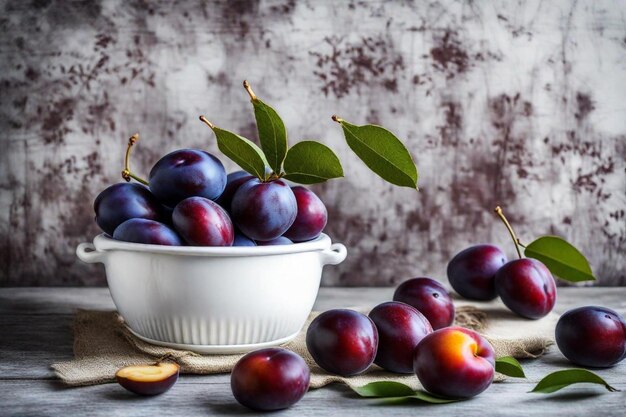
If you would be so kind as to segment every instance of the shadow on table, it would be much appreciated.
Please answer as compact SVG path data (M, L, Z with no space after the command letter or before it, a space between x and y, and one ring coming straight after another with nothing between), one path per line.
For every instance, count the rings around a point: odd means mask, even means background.
M224 400L219 402L212 402L207 405L212 413L220 415L259 415L260 412L249 409L238 403L233 399L232 401L228 401ZM276 412L273 412L272 415L276 415Z
M531 393L527 393L527 396L524 400L524 402L531 402L534 404L539 404L543 401L548 402L552 402L573 403L573 402L598 398L604 395L611 395L602 388L598 387L599 388L589 388L584 390L580 390L565 392L560 392L549 394Z
M255 411L247 408L237 402L233 397L226 399L219 399L215 398L206 401L206 404L212 413L222 415L259 415L259 411ZM322 389L326 391L336 391L347 397L350 397L356 394L347 387L340 384L330 384ZM271 412L271 415L276 415L282 412L289 412L295 415L302 415L299 411L298 407L303 405L302 402L306 402L308 394L320 391L317 389L308 392L300 402L292 407L282 410Z
M552 394L546 397L553 401L562 402L568 402L578 400L590 399L604 395L607 391L593 391L590 389L589 391L581 392L582 391L571 392L567 392Z
M109 400L119 401L136 402L138 403L150 401L156 397L152 396L141 396L125 390L115 389L102 393L102 396Z

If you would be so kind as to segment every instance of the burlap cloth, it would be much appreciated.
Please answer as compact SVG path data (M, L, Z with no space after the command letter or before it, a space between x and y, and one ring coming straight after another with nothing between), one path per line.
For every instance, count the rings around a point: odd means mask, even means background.
M77 310L74 324L74 360L56 363L51 366L58 377L68 386L83 386L112 382L116 371L123 366L154 363L157 359L167 356L178 363L183 374L207 374L228 373L242 355L202 355L187 351L152 345L139 339L129 332L122 318L114 311ZM539 320L526 320L514 315L498 301L487 303L466 302L455 299L456 311L455 324L477 330L489 340L495 349L497 356L513 356L519 358L534 358L543 353L547 346L553 343L554 328L559 316L553 313ZM364 374L348 378L328 374L316 365L306 349L305 336L309 323L319 313L313 312L297 338L283 346L301 355L311 368L311 388L318 388L334 382L341 382L351 386L361 386L376 380L391 380L404 383L416 389L421 388L415 375L402 375L386 372L374 365ZM361 307L355 309L365 312L370 309ZM502 380L504 376L497 374L495 380Z

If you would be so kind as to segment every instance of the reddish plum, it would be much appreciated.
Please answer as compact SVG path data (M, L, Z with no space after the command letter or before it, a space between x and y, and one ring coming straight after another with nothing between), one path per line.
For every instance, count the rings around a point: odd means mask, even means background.
M240 230L247 236L257 241L270 241L282 235L294 222L297 212L297 205L295 196L290 187L283 180L276 180L268 182L264 182L254 177L242 184L234 194L231 205L231 213L233 221Z
M153 194L166 206L174 207L181 201L189 197L196 196L202 197L212 200L216 199L223 193L226 183L226 174L222 163L214 156L204 151L193 149L182 149L170 153L161 158L153 167L149 176L149 187Z
M288 350L280 348L269 348L248 353L240 359L232 370L231 379L231 388L234 396L238 402L245 406L255 410L268 411L283 409L292 406L302 398L308 389L310 380L310 371L304 360L297 354Z
M553 309L556 299L556 285L552 275L545 265L536 259L524 258L509 262L499 269L495 277L495 286L498 294L508 308L519 315L531 319L537 319L545 316Z
M564 356L574 363L582 366L595 367L609 367L614 365L626 358L626 320L616 312L608 308L595 306L586 306L570 310L561 316L557 324L555 332L557 345Z
M396 290L393 297L393 301L399 301L410 305L414 307L427 318L434 330L452 325L454 320L455 312L453 302L444 286L434 279L422 277L408 280L402 283Z
M164 224L153 220L134 218L126 221L119 225L115 230L112 238L123 241L146 244L177 246L183 245L183 242L176 232Z
M456 292L464 298L484 301L493 299L497 296L495 288L494 279L496 273L500 267L504 265L507 261L506 255L497 247L492 245L477 245L468 248L460 252L452 258L447 267L447 273L450 284Z
M177 231L189 245L200 246L232 246L234 239L234 227L226 211L213 201L202 197L190 197L180 202L175 208L172 217L173 223Z
M115 230L120 224L129 219L136 218L141 218L159 221L164 221L166 217L164 208L148 188L140 184L124 182L115 184L108 187L98 195L94 202L94 208L96 216L96 221L99 227L108 235L112 236Z
M343 376L350 376L358 374L366 370L373 362L376 356L378 341L378 333L376 327L371 319L364 315L355 311L346 309L337 309L324 312L314 319L307 330L306 342L309 353L320 367L331 373Z
M456 398L467 398L475 396L482 392L491 385L495 371L495 351L486 339L474 331L460 327L447 327L436 331L426 336L417 346L414 353L414 369L418 378L426 390L437 395Z
M373 309L369 314L370 319L374 322L378 332L378 348L374 363L386 370L398 373L413 373L413 352L420 341L428 334L433 332L431 325L424 315L408 304L393 301L380 304Z
M304 187L300 186L296 186L291 188L295 196L297 203L297 214L294 222L284 235L295 242L300 242L314 239L319 236L326 225L327 221L327 211L325 206L316 194Z

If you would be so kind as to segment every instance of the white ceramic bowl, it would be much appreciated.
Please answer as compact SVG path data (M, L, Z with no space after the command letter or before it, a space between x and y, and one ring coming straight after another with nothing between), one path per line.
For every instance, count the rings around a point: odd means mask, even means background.
M102 234L95 237L93 244L81 243L75 251L81 260L88 263L104 263L109 288L115 305L132 332L140 338L154 344L214 354L247 352L262 347L277 345L293 339L301 329L311 311L318 292L323 265L342 263L347 253L345 246L339 243L331 244L330 238L324 234L312 241L290 245L255 247L181 247L138 244L114 240Z

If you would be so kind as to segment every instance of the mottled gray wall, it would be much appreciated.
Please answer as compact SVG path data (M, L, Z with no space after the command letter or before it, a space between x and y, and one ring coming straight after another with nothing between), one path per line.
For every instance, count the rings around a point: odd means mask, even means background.
M135 171L146 173L162 153L181 147L199 147L218 153L212 133L196 119L204 112L214 123L252 138L256 136L251 108L240 82L248 78L259 96L275 106L285 120L292 141L317 138L338 151L347 177L316 187L331 212L327 233L350 246L346 263L325 270L325 285L388 285L422 273L443 279L448 257L473 242L497 242L513 255L506 231L491 213L495 204L502 204L523 241L545 233L562 235L584 251L603 285L626 285L626 163L626 3L612 0L546 1L329 1L225 1L217 2L0 0L0 285L104 285L103 268L81 264L74 255L75 245L98 234L90 204L104 186L118 181L127 137L138 130L142 138L134 156ZM333 112L354 123L370 122L385 125L405 140L420 168L420 192L392 187L373 175L348 149L339 127L329 119Z

